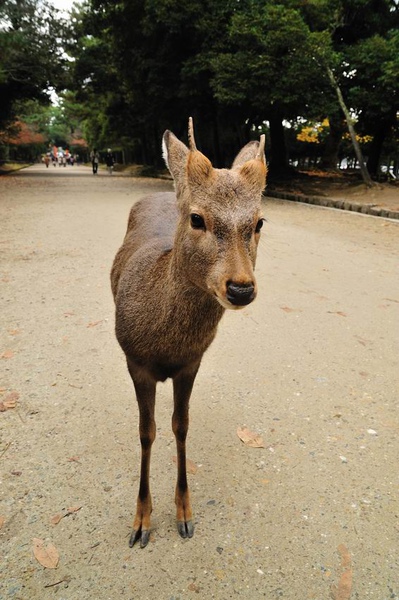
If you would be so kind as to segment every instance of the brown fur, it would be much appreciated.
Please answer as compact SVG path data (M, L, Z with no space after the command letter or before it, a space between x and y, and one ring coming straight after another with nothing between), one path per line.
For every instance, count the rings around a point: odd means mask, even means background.
M142 547L148 543L152 505L149 484L151 446L155 438L154 408L156 383L173 377L174 405L172 425L176 438L178 458L178 476L175 495L178 529L182 537L193 536L192 513L186 475L185 443L188 427L188 405L192 388L203 354L215 337L217 326L226 308L237 309L254 300L257 291L254 272L261 217L261 194L265 185L266 167L263 149L264 143L253 142L242 148L231 169L214 169L210 161L196 149L190 120L190 150L170 132L166 132L163 139L168 167L174 179L176 193L163 193L144 198L134 205L130 213L125 239L115 258L111 274L111 281L116 307L116 336L126 356L129 371L135 387L140 415L140 437L142 448L141 476L137 508L130 545L139 539ZM201 222L196 215L202 218L204 227L198 227Z

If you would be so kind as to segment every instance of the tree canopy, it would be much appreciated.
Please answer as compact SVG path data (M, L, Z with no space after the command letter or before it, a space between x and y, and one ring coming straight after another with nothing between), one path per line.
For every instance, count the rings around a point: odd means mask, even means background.
M44 1L32 0L4 0L0 4L0 130L15 119L20 101L36 99L44 103L50 103L50 91L65 88L67 63L62 46L62 40L64 36L65 23L56 16L54 7Z
M181 137L186 132L188 116L194 117L199 145L219 167L226 165L244 142L265 130L268 135L268 154L272 173L284 173L289 163L286 142L297 149L302 139L293 140L293 133L308 125L327 122L322 141L324 166L335 167L345 125L345 118L328 74L332 74L356 126L358 135L367 151L369 171L376 175L382 153L397 148L399 68L398 0L197 0L88 0L74 8L68 25L57 17L45 0L5 0L0 9L0 127L15 117L20 99L48 101L48 89L55 88L62 96L61 110L64 120L82 131L90 146L121 148L131 160L155 165L161 163L160 137L167 127Z

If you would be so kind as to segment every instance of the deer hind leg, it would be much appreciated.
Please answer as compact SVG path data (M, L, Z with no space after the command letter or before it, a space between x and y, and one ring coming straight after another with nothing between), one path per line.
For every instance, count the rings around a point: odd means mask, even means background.
M177 481L175 493L177 528L180 535L182 538L192 537L194 533L194 526L192 518L192 511L186 471L186 440L189 422L189 401L194 381L199 365L194 369L189 372L184 372L175 377L173 381L174 389L174 410L172 418L172 427L176 439L177 455Z
M141 462L140 481L136 512L135 518L133 524L133 530L128 544L132 548L136 541L140 540L140 547L143 548L148 544L150 533L152 503L149 480L150 470L151 448L156 436L156 428L154 416L156 384L152 379L142 379L132 365L128 362L128 367L134 383L139 410L139 428L141 448Z

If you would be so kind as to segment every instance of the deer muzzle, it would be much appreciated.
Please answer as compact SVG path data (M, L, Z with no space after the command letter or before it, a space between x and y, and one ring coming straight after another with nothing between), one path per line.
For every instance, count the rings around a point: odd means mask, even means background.
M256 296L256 292L255 287L253 283L236 283L231 281L227 282L226 289L226 297L229 303L235 306L244 306L250 304L254 300Z

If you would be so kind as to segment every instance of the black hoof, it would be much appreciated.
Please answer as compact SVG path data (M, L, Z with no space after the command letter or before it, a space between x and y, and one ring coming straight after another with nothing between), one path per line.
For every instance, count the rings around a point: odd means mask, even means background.
M194 525L192 521L182 522L184 521L180 521L178 522L177 523L177 527L179 535L183 538L192 538L194 533Z
M141 528L133 531L130 537L129 542L129 547L132 548L137 541L140 540L140 547L144 549L147 545L149 541L150 535L150 530L142 530Z

